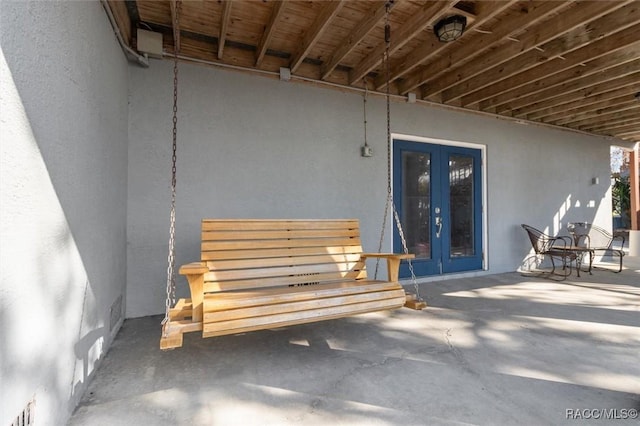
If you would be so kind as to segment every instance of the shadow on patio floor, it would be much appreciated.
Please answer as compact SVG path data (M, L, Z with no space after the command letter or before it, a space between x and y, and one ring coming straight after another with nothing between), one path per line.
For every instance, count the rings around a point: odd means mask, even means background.
M186 335L183 348L168 352L159 351L160 316L127 320L69 424L76 425L154 424L250 425L287 424L324 425L329 423L350 425L497 424L519 425L576 423L571 419L590 416L589 424L609 424L607 417L621 418L616 424L638 424L632 417L640 407L640 258L625 259L626 270L619 274L600 271L558 282L511 273L423 284L421 291L430 305L425 311L398 310L275 330L205 339L195 334Z

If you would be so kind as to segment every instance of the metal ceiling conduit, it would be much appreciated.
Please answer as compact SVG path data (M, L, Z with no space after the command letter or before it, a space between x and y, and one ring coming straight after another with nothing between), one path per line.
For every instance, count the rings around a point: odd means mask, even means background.
M141 55L126 44L109 6L105 0L100 0L101 3L106 12L111 25L114 32L121 47L129 60L137 62L141 66L147 68L149 67L149 62L147 54Z

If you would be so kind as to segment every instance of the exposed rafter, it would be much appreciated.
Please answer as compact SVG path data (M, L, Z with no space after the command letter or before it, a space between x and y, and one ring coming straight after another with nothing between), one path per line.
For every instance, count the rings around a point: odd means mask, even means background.
M584 67L577 68L573 71L571 70L565 71L576 76L577 78L571 77L561 78L565 76L559 76L557 80L547 79L552 83L556 83L548 86L544 85L539 89L529 91L526 96L515 98L500 105L500 108L496 110L501 112L516 109L539 102L543 100L560 96L570 92L626 76L640 71L640 59L621 61L610 60L611 56L616 57L616 51L601 60L600 62L607 64L603 67L595 66L586 69L586 72L578 73L578 71L582 71ZM488 108L487 106L481 105L482 110ZM535 84L535 81L527 84L528 85ZM519 110L513 113L520 114Z
M487 33L480 33L468 42L438 59L420 68L406 79L400 86L400 93L406 93L421 85L434 80L449 70L454 65L461 66L490 49L495 44L504 42L504 38L515 32L532 25L542 20L557 9L568 6L562 2L555 2L533 1L518 10L517 14L502 21ZM428 94L428 86L422 92Z
M465 93L473 92L462 97L462 105L471 105L482 101L502 92L506 89L512 89L547 77L573 67L582 65L589 61L611 53L634 43L637 39L637 31L640 31L640 24L636 24L621 31L589 43L575 42L580 48L576 49L569 41L564 40L550 42L545 45L552 56L552 59L542 62L539 58L536 62L537 52L532 56L523 54L522 60L511 61L500 70L492 70L476 80L482 80L478 83L470 82L461 89L455 92L450 89L447 93L447 100L460 97ZM569 52L562 52L562 46L568 44L575 49ZM506 78L500 78L501 71L505 72ZM493 77L493 85L488 78ZM622 24L620 28L626 28ZM477 86L483 86L479 90Z
M450 45L440 42L432 32L429 32L428 38L428 42L419 47L391 65L391 69L389 81L393 82L399 78L413 71L420 65L434 57L441 51ZM473 29L481 27L486 22L498 15L518 1L516 0L498 0L496 1L485 1L478 3L478 10L475 15L472 15L474 19L468 25L461 39L468 38L474 34ZM376 78L375 86L379 90L386 86L386 80L385 75L381 74Z
M180 28L175 25L177 9L178 5L176 0L170 0L171 19L173 36L173 43L174 51L181 51Z
M392 34L389 50L390 54L393 54L407 43L419 33L448 12L451 6L457 2L456 0L449 0L439 2L427 3L407 22L400 28ZM382 42L363 60L351 71L349 80L351 84L359 81L382 62L384 53L386 49L386 43Z
M596 117L591 117L585 118L571 122L571 127L576 128L583 126L588 126L596 122L602 122L611 125L611 120L619 119L623 116L625 118L635 116L640 110L640 105L637 105L636 107L630 110L627 110L626 114L617 111L605 113L601 114Z
M521 49L522 53L509 57L507 62L503 63L496 61L497 65L487 66L481 74L447 89L442 93L442 102L448 102L496 83L509 77L540 65L545 62L563 56L563 66L568 67L581 61L585 57L576 57L572 64L564 55L578 48L589 45L593 41L614 33L638 21L637 9L626 7L592 22L591 19L601 17L604 11L611 10L616 3L612 2L602 2L584 6L577 11L573 20L564 19L560 22L545 22L539 31L532 31L523 36L524 42L513 44ZM537 46L533 44L534 34L539 38L544 34L549 34L549 40L552 36L548 28L553 28L554 24L562 29L560 34L556 33L556 37ZM588 22L577 28L578 17L584 22ZM499 57L505 53L501 52L494 56ZM508 51L510 46L508 44L504 50ZM580 36L586 33L588 37Z
M281 67L290 67L294 81L360 91L366 76L370 90L386 91L386 65L382 62L387 47L383 39L386 10L390 4L391 41L389 46L390 84L391 95L414 93L422 100L491 113L589 132L640 141L640 112L636 106L636 94L640 93L640 0L452 0L442 1L420 0L319 1L297 0L214 0L188 1L106 0L129 47L136 50L135 27L162 33L167 56L179 47L182 59L269 76L278 76ZM433 33L433 26L440 18L456 14L467 16L467 26L460 39L447 43L440 43ZM175 24L176 4L181 4L180 29Z
M220 61L223 57L223 55L225 44L228 26L231 15L232 1L230 0L222 0L222 10L220 24L220 28L218 40L218 45L217 56Z
M269 21L262 35L260 42L257 47L255 66L259 68L261 65L270 42L273 36L279 20L283 14L283 12L287 3L287 0L280 0L282 1L273 2L273 10L270 16Z
M493 67L511 60L524 53L534 49L546 53L540 45L545 43L601 16L608 11L621 6L618 2L593 2L576 7L575 13L557 15L529 29L519 37L518 41L504 44L494 50L491 55L483 55L464 65L456 67L436 81L426 87L424 92L426 96L433 96L452 86L482 74Z
M619 78L614 78L605 82L596 84L573 91L563 91L559 88L554 90L557 95L540 100L528 103L525 100L524 105L512 111L512 116L524 118L529 114L536 112L563 102L569 102L611 91L626 87L633 84L637 84L640 79L640 70Z
M544 120L547 122L557 125L570 125L573 123L587 119L601 116L607 114L612 114L616 113L619 115L627 111L636 109L640 106L633 98L628 100L608 107L574 113L569 117L564 118L557 120Z
M612 100L623 100L627 97L633 97L636 93L640 92L640 82L637 84L628 86L591 96L584 97L570 102L563 102L557 105L527 115L527 119L532 120L540 120L549 117L561 117L576 109L583 107L588 107L595 104L600 104Z
M305 34L302 44L293 58L290 65L291 72L295 73L306 57L313 46L322 34L327 28L331 20L335 17L342 7L346 0L330 0L332 1L327 1L322 10L312 25Z
M334 51L329 60L322 65L321 72L321 79L326 80L336 67L364 38L384 18L386 11L386 1L376 2L364 19L360 21L341 45Z

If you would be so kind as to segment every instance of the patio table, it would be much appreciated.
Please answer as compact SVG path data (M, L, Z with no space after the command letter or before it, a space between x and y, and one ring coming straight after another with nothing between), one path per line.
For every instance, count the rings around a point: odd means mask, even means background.
M582 263L584 255L587 251L589 254L589 267L588 271L591 276L592 270L593 258L595 253L588 243L586 238L589 234L589 231L591 224L587 222L569 222L567 228L570 235L573 241L573 246L567 249L572 249L576 254L576 261L578 269L578 277L579 275L580 264ZM580 245L580 240L582 239L585 245Z
M593 250L588 247L583 246L579 246L571 245L573 246L561 247L554 247L554 250L564 251L566 252L575 254L576 264L577 276L580 277L580 270L584 259L584 255L588 253L589 255L589 264L588 271L591 276L592 274Z

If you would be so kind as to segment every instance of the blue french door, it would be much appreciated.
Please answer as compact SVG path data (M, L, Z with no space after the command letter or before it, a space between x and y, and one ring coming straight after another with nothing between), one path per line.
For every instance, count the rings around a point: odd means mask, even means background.
M482 245L482 209L481 150L472 148L394 140L393 163L393 194L409 252L417 256L412 262L416 276L422 276L482 269L483 260ZM394 228L394 251L400 252L404 249L398 230ZM400 271L401 278L411 276L407 263L402 263Z

